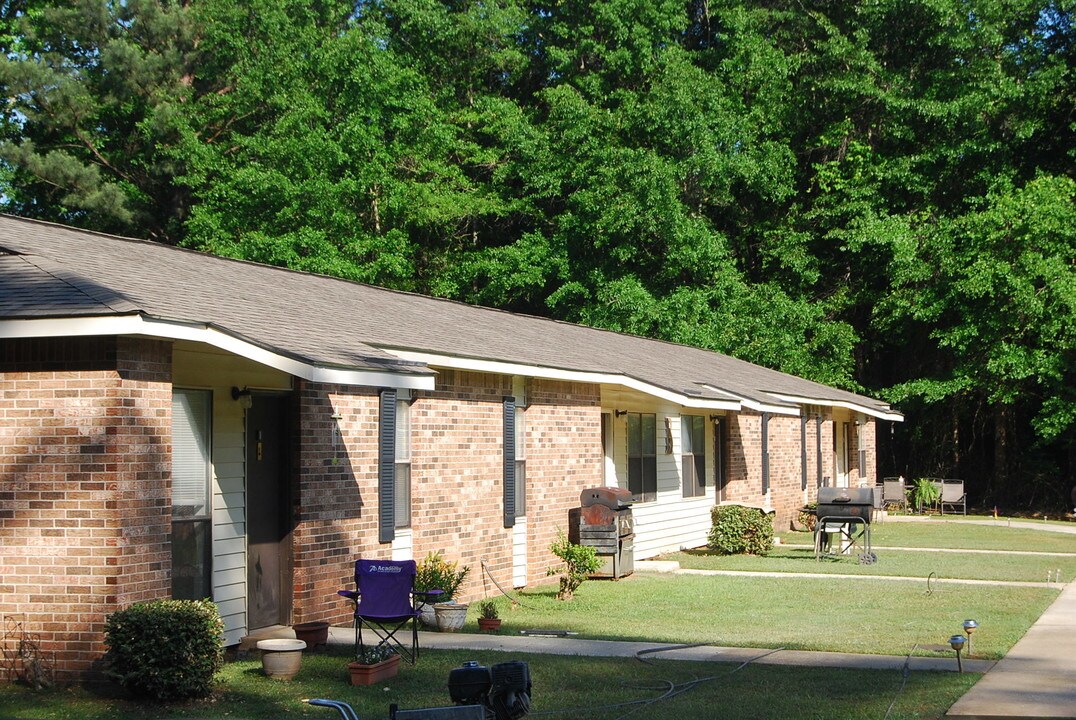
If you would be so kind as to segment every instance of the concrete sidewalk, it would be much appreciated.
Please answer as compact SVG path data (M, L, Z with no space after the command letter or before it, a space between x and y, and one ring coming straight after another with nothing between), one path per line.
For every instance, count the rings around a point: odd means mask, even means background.
M617 657L630 658L641 653L645 657L704 662L741 663L748 661L774 665L844 668L900 671L907 660L912 671L957 671L955 655L947 649L937 657L916 657L812 651L725 647L709 645L680 645L665 643L582 639L531 634L526 635L450 633L420 631L419 648L543 654L589 657ZM245 639L253 646L253 641L270 638L291 638L295 635L289 627L278 626L257 631ZM330 645L351 646L354 642L354 630L347 627L331 627L329 637ZM985 673L995 665L994 660L967 660L962 663L966 672Z
M1076 583L1070 583L1056 600L1005 657L950 709L946 716L968 720L994 720L1002 718L1076 718Z
M531 635L484 635L429 632L421 633L420 646L425 648L485 650L507 652L599 657L634 657L638 652L650 658L692 661L736 663L751 661L759 664L901 671L906 660L905 656L896 656L808 651L724 647L708 645L688 646L663 643L577 639L569 637L550 637ZM951 652L938 657L912 657L908 660L911 671L957 671L955 655ZM994 666L994 661L970 660L963 663L967 672L984 673Z

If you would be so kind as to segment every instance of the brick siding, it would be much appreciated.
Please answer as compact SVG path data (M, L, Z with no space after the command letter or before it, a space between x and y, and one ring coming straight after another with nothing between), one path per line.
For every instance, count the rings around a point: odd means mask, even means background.
M0 615L11 617L40 638L40 649L55 656L60 681L85 676L104 651L102 628L107 614L136 601L168 596L170 592L170 513L171 345L165 342L112 337L104 338L4 340L0 352L0 503Z
M512 377L447 369L439 374L435 391L415 392L411 412L412 453L411 459L413 554L417 560L434 550L472 569L459 599L475 600L494 590L482 570L482 562L498 583L509 588L512 583L512 530L503 527L503 446L502 399L512 393ZM300 389L299 521L295 533L295 621L319 618L341 623L350 617L347 604L335 597L336 590L353 585L353 562L357 557L390 558L391 546L378 543L377 461L378 403L377 392L303 382ZM555 562L548 549L558 527L566 528L568 509L576 505L582 488L601 483L602 461L598 388L594 385L531 380L528 387L526 467L528 494L528 581L545 581L545 569Z

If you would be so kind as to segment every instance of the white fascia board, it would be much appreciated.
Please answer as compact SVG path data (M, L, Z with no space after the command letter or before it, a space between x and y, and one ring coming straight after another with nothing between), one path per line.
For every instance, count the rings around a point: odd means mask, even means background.
M896 411L884 411L847 401L837 401L825 399L793 396L774 393L770 393L775 397L789 402L836 407L846 409L880 419L899 422L903 422L904 416Z
M314 365L270 351L212 327L150 319L137 315L11 320L0 321L0 338L61 337L122 335L137 335L200 342L261 364L313 382L371 387L386 387L420 390L434 390L434 373L412 375L385 371L352 369Z
M430 366L506 375L518 375L527 377L585 383L618 385L689 408L740 411L742 402L736 398L728 400L696 397L671 391L622 374L571 370L491 360L487 360L389 348L380 348L400 359L423 363Z
M772 405L741 397L737 397L738 402L745 408L762 413L762 412L783 415L794 416L798 416L802 413L798 407L791 407L780 405ZM715 392L721 392L727 394L731 394L726 390L707 385L704 386Z

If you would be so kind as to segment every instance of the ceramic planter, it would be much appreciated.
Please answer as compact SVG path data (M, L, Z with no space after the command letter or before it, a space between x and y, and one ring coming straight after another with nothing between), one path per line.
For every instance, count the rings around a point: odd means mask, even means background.
M327 644L329 623L325 622L316 621L297 624L292 626L296 639L304 641L309 648L314 649L320 646L324 648Z
M298 672L301 666L302 652L306 647L306 643L300 640L286 639L269 639L257 642L257 649L262 652L262 658L263 670L268 677L281 680L291 680Z
M436 603L435 608L436 620L438 629L443 632L457 632L462 628L465 622L468 608L468 604L446 603Z
M433 628L437 628L437 623L435 609L434 605L429 603L421 603L418 607L420 614L420 622L424 627Z
M401 656L396 654L381 662L373 664L365 664L357 662L348 663L351 685L364 686L372 685L395 677L398 673Z

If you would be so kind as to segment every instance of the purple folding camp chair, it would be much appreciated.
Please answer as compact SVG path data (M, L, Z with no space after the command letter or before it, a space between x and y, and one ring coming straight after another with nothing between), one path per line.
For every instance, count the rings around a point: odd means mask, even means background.
M357 560L355 566L355 576L357 591L342 590L337 593L356 602L354 618L356 650L361 653L363 649L362 631L364 627L371 629L378 638L377 647L392 646L413 665L417 660L419 651L417 620L419 613L416 608L413 588L416 575L416 561ZM410 621L411 627L411 643L409 648L395 634L405 628Z

